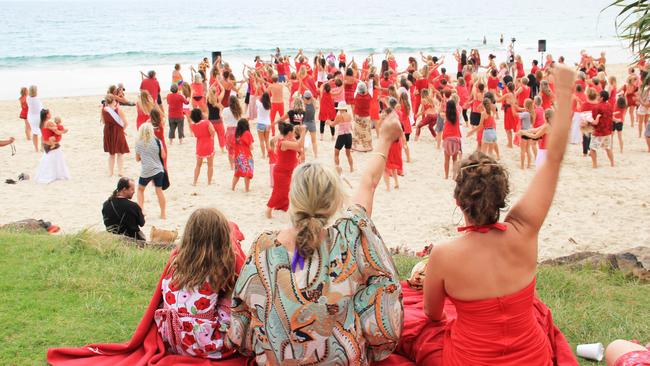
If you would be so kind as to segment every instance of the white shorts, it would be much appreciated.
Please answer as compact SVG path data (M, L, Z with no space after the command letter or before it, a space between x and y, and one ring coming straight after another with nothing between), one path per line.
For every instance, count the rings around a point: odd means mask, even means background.
M590 144L590 149L595 151L601 148L606 149L610 149L611 147L611 135L606 135L608 136L592 136L592 138Z
M639 106L637 109L637 114L641 116L642 115L646 115L650 114L650 109L649 111L648 107L643 106Z

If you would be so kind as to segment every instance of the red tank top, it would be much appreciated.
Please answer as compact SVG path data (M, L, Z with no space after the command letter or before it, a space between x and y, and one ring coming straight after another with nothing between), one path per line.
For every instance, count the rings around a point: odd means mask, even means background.
M483 128L486 129L491 128L495 128L495 124L494 117L493 118L490 114L484 121L483 124Z
M286 140L282 138L278 141L276 149L277 161L274 169L282 169L291 171L299 164L298 153L294 150L282 150L281 145Z

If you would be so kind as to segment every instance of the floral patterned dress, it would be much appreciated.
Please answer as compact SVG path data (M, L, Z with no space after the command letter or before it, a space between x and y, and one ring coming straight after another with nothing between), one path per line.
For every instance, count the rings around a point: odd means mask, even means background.
M172 280L173 267L161 282L163 301L162 307L156 311L154 317L158 330L168 349L174 354L214 359L226 358L232 355L234 351L224 346L224 338L230 323L230 309L231 302L229 296L214 292L207 281L200 287L190 290L177 288Z
M356 206L347 210L346 215L327 229L327 236L313 256L304 260L304 267L292 267L292 255L276 240L278 232L264 232L254 243L234 289L228 340L234 344L242 354L256 357L257 365L366 365L389 356L399 340L403 318L402 292L392 259L380 235L362 207Z

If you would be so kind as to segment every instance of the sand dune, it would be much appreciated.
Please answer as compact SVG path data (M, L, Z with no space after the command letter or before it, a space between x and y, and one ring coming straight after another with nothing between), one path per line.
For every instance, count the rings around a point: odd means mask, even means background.
M650 242L650 197L648 173L650 158L645 143L626 123L624 132L625 154L619 154L615 148L616 168L609 168L602 153L600 169L593 170L588 159L582 157L580 146L569 146L555 202L540 234L540 259L586 250L612 252ZM0 224L25 218L41 218L57 223L66 234L85 228L103 230L101 205L114 188L117 178L107 178L107 157L102 148L102 126L99 121L100 96L45 99L44 104L55 115L61 116L71 132L63 138L63 150L73 179L42 186L30 180L14 185L0 184L1 209ZM215 184L207 186L204 170L197 187L191 185L195 159L193 138L188 138L183 145L169 145L169 166L172 186L166 193L168 201L168 220L158 219L158 208L153 188L147 188L145 205L147 224L143 231L148 234L151 226L182 231L185 222L195 207L216 206L238 224L247 237L245 247L264 229L284 227L290 221L285 213L276 213L274 220L264 218L264 208L270 194L268 161L259 158L259 144L255 145L255 175L250 193L243 193L243 181L236 192L229 191L232 174L228 167L227 156L218 153L215 162ZM382 182L376 196L374 219L388 246L407 246L417 251L427 244L445 241L457 235L455 228L462 218L452 199L454 183L443 179L443 156L426 129L419 141L410 143L413 162L405 165L406 176L400 178L400 189L386 193ZM0 179L15 178L23 171L33 176L41 156L25 139L17 101L1 101L0 105L1 137L16 136L17 155L12 156L9 147L0 150ZM509 170L511 179L511 204L522 195L535 170L521 171L518 167L519 151L504 149L504 130L498 129L503 161ZM325 142L319 142L319 161L333 165L333 144L326 130ZM125 107L129 119L128 140L132 148L135 142L135 107ZM137 179L140 167L132 153L125 158L125 173ZM355 165L362 168L369 155L354 153ZM466 153L474 149L475 141L465 139L463 148ZM347 175L353 186L359 181L360 170ZM609 68L622 80L624 65ZM307 159L314 159L309 151Z

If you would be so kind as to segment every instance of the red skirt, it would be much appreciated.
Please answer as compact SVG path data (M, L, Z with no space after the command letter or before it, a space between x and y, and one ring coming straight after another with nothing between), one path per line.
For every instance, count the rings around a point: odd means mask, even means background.
M423 291L410 288L407 282L401 282L403 294L404 314L403 327L399 343L393 354L388 358L380 362L373 363L373 366L400 366L423 365L438 366L447 364L443 358L444 340L448 325L457 318L457 313L454 305L449 299L445 299L444 310L447 316L447 320L439 322L433 322L424 314ZM559 329L554 325L551 312L541 300L534 298L533 303L533 311L539 325L546 333L553 352L554 364L558 366L577 366L578 364L566 339Z
M402 153L402 144L400 140L392 143L389 149L386 164L386 171L390 173L393 169L401 172L403 168Z
M510 107L504 111L504 126L505 130L515 130L518 122L516 117L513 112L512 107Z
M289 195L291 179L293 169L288 170L280 168L276 166L273 170L273 187L272 194L267 204L267 207L278 210L287 211L289 207Z
M104 144L104 151L111 155L120 154L125 154L130 152L128 144L124 133L124 129L116 123L110 121L106 121L104 127L104 136L103 140Z

